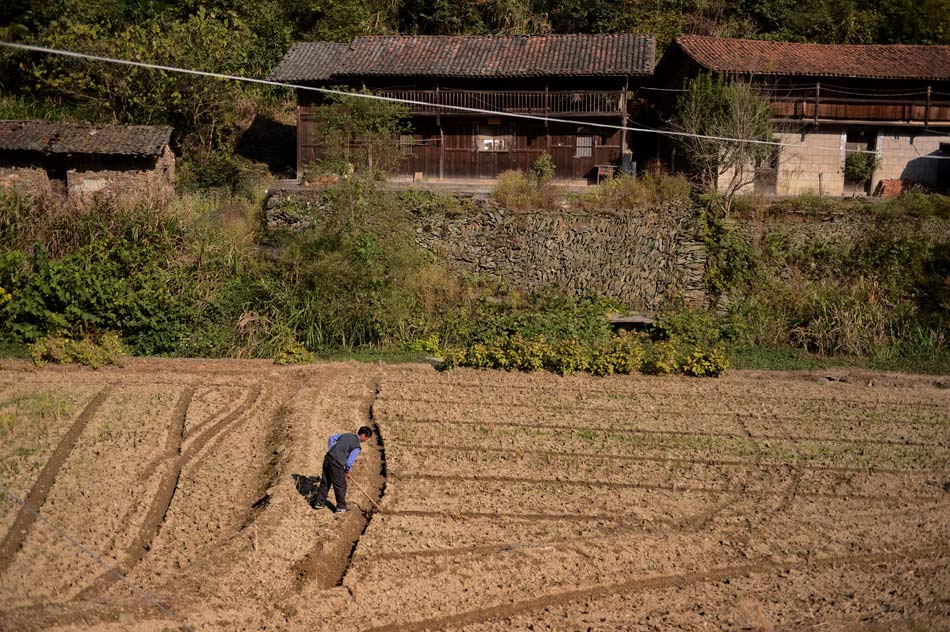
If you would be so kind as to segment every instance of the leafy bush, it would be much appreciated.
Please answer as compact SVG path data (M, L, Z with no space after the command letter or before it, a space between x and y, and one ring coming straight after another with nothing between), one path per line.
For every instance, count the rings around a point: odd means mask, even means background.
M695 347L677 361L678 369L685 375L695 377L718 377L729 367L729 360L722 348L705 348Z
M846 179L850 181L865 184L871 180L875 171L879 167L880 162L877 156L871 153L855 152L847 154L845 161L844 174Z
M544 182L553 178L556 174L556 164L552 156L548 152L544 152L532 163L532 171L534 175L539 182Z
M680 369L679 354L675 341L671 340L665 340L653 343L646 354L643 364L643 372L655 375L667 375L675 373Z
M448 369L460 366L478 368L529 371L547 370L562 375L585 370L596 376L633 373L641 371L657 374L681 373L698 377L717 377L728 367L728 360L721 349L695 346L685 357L680 357L679 347L672 341L655 342L647 351L635 336L622 332L606 340L586 344L574 337L550 342L543 337L525 338L519 335L501 336L493 340L473 344L466 348L456 348L447 352L443 368Z
M295 340L287 340L279 350L275 356L274 361L276 365L299 364L306 364L316 362L316 356L311 352L302 344Z
M498 176L492 198L509 210L523 212L545 210L557 210L560 206L561 196L555 185L548 180L540 180L534 174L528 175L521 171L515 170L508 170Z
M42 364L49 362L60 364L68 364L73 363L98 368L103 365L121 365L127 353L118 335L114 332L108 332L95 336L90 336L75 340L67 337L54 335L40 338L30 346L30 355L35 364Z
M655 162L638 177L623 174L600 183L592 193L588 193L582 201L582 205L594 209L617 210L631 210L673 206L686 207L691 204L691 186L688 180L680 175L672 176L668 174Z

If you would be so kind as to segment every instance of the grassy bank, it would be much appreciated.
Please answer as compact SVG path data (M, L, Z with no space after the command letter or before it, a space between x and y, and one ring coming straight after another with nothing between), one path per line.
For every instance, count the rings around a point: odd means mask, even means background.
M49 334L81 338L114 330L133 354L214 357L297 357L298 353L386 360L418 359L480 344L501 349L515 336L559 348L573 339L586 349L606 349L613 343L605 314L625 307L607 297L570 297L554 289L528 294L496 282L456 275L414 244L412 219L447 206L448 214L468 212L455 200L429 195L382 192L360 178L329 188L320 207L293 202L285 209L310 227L299 231L262 230L261 199L252 194L190 193L167 205L145 199L123 204L103 201L80 208L5 192L0 195L0 354L22 355L27 345ZM844 365L950 374L950 252L947 197L913 195L898 201L834 203L810 198L739 206L730 218L699 211L697 223L711 254L706 280L712 301L707 310L670 305L660 313L657 326L638 340L648 362L653 343L674 341L681 360L697 349L728 348L734 366L753 368L815 368ZM581 201L586 206L618 198L637 207L676 183L661 179L637 184L612 183Z

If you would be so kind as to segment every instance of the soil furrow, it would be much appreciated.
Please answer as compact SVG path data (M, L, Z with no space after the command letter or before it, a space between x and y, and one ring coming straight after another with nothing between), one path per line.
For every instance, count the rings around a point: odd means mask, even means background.
M583 401L548 404L534 402L478 401L454 399L387 397L383 400L387 403L398 403L425 404L433 406L469 406L477 408L503 407L508 408L525 408L533 410L572 410L582 407L585 411L606 412L628 412L633 402L623 402L617 406L592 405ZM919 406L911 403L877 402L862 400L829 400L803 399L804 402L815 401L826 406L831 403L844 404L852 403L866 406L870 403L887 406L906 407L916 410L923 408L932 409L936 412L945 412L945 408L940 405L923 403ZM705 411L694 408L656 409L651 402L649 413L654 414L689 414L699 416L735 416L743 414L736 411ZM810 419L812 417L790 416L790 419ZM749 412L743 416L753 417L758 413ZM853 419L869 421L860 417ZM773 417L779 419L784 417Z
M857 445L878 445L923 448L941 448L945 446L941 443L933 444L927 442L845 438L772 435L754 434L744 436L739 434L719 432L702 432L671 430L647 430L626 424L615 424L609 428L571 425L565 424L536 423L532 424L506 421L492 421L491 423L433 418L419 418L407 419L396 416L390 423L400 423L434 425L458 425L479 427L494 426L556 430L563 430L575 433L585 432L600 433L613 436L633 433L651 436L676 436L701 438L705 437L729 439L749 439L777 441L784 441L794 443L810 442L823 443L841 443Z
M756 462L752 460L721 460L625 455L604 453L519 449L517 454L522 454L555 457L612 460L635 462L646 462L695 465L715 467L748 467ZM803 468L804 471L893 474L898 475L930 473L938 473L937 471L918 468L898 469L871 466L861 467L811 465ZM412 445L400 446L401 450L447 451L458 452L511 454L511 449L486 446L472 446L416 443ZM764 461L758 467L772 469L788 468L790 464Z
M490 518L513 519L528 522L567 521L600 521L617 523L626 517L613 514L598 515L594 514L560 514L485 512L405 510L396 510L384 509L380 512L385 515L398 516L433 517L445 517L453 519L476 518Z
M151 542L159 530L175 492L180 474L182 463L180 458L184 428L188 410L195 392L195 387L190 387L183 392L176 405L169 431L167 435L164 458L169 465L161 480L137 535L126 551L123 559L115 568L121 575L127 575L132 568L142 560L149 550ZM76 599L84 599L103 590L115 582L117 578L115 574L106 572L99 576L77 595Z
M360 539L366 531L385 491L387 474L383 439L373 409L380 386L376 383L370 398L361 408L367 425L373 428L380 461L378 472L371 473L367 493L373 501L368 509L359 512L353 511L345 516L340 535L327 545L320 541L310 549L303 558L294 564L293 569L296 574L295 588L298 593L308 584L318 580L320 588L330 588L342 585L353 559Z
M706 571L633 579L621 582L547 594L536 598L484 608L476 609L461 613L415 621L406 621L370 628L367 632L385 632L435 630L494 621L544 608L585 600L599 599L615 594L686 586L696 584L719 581L756 574L781 572L806 568L819 569L842 565L861 566L885 563L911 558L921 558L936 551L932 548L921 548L899 553L832 556L816 560L776 563L766 560L740 565L715 568Z
M60 470L73 449L80 436L101 405L113 390L113 386L108 386L95 395L76 419L59 443L56 449L41 471L25 500L28 505L37 511L41 510ZM8 568L24 542L36 518L34 514L22 507L17 514L13 524L0 545L0 575Z
M596 487L608 489L639 489L651 491L683 492L689 494L708 494L713 496L736 493L734 488L710 487L691 487L687 485L643 483L616 483L608 481L580 480L559 480L551 478L526 478L502 476L462 476L451 474L423 474L408 472L406 473L393 473L393 478L405 481L419 480L432 481L487 483L502 483L532 485L550 485L576 487ZM923 502L938 502L943 496L893 496L885 494L834 494L827 492L806 492L798 491L796 495L808 498L834 498L840 500L861 500L886 502L894 500L911 500ZM744 481L741 487L740 495L759 497L785 496L787 492L779 490L762 490L748 491L749 481ZM755 479L764 479L765 474L755 477Z
M576 393L586 396L593 394L605 394L609 396L629 396L633 398L643 397L644 388L642 383L636 383L636 389L611 389L592 387L574 387L558 384L553 386L539 385L524 385L484 382L459 382L420 380L411 382L387 382L386 387L406 388L447 389L455 388L506 391L531 391L552 392L557 394ZM933 408L939 411L947 410L945 404L902 400L842 398L830 397L821 399L811 396L785 396L756 393L756 401L771 401L783 403L808 402L818 402L825 404L893 405L914 408ZM711 397L744 398L749 394L745 389L712 388L693 395L684 395L677 393L679 400L693 397L706 403ZM651 389L650 393L656 393L657 389ZM385 401L393 401L387 396Z
M208 419L193 428L188 429L183 436L183 441L186 442L190 441L194 437L199 435L206 429L213 425L222 417L226 416L231 413L218 413L220 414L213 415ZM236 387L243 390L246 398L246 391L249 390L245 387Z

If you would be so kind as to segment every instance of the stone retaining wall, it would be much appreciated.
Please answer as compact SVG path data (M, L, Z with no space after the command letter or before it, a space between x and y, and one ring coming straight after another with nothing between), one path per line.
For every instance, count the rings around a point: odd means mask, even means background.
M457 272L473 273L504 282L518 289L529 290L557 286L575 294L598 293L619 299L632 309L652 311L668 300L680 299L699 306L707 301L703 282L706 260L705 246L697 239L694 213L687 209L659 209L618 213L569 211L524 213L507 211L490 200L471 200L466 213L458 216L431 214L413 219L416 242ZM276 195L267 201L264 220L267 229L301 229L312 224L308 215L322 213L322 203L317 192L293 193L300 204L284 204Z
M652 311L665 301L680 298L691 304L703 304L706 299L703 280L706 262L705 246L696 238L695 223L689 210L665 209L618 214L606 213L557 212L513 213L486 203L475 213L455 218L436 216L420 220L415 230L417 242L454 268L484 275L526 290L554 285L576 294L597 293L617 298L633 309Z

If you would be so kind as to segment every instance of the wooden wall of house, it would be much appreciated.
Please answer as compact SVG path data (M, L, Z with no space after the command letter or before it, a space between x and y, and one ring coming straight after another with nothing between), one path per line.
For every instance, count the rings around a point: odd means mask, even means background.
M576 124L550 124L547 129L542 122L448 114L437 117L433 114L414 115L411 120L412 132L401 137L399 144L404 157L399 170L402 175L422 173L424 178L492 178L509 169L528 170L546 150L554 159L557 179L595 179L597 165L611 165L619 167L621 158L621 131L602 130L589 126L590 122L622 124L620 111L615 115L600 115L587 121L579 119ZM623 90L624 82L615 78L585 81L569 78L562 80L536 81L444 81L445 89L543 90L546 82L551 89L600 90ZM321 104L323 96L316 92L300 90L298 94L298 172L317 158L319 137L312 111ZM375 81L373 89L416 88L432 89L434 83L429 80L401 79L387 82ZM502 142L494 144L495 149L486 149L478 137L493 134L506 137ZM644 82L643 78L630 79L631 88Z
M547 131L542 123L469 118L465 117L444 118L440 129L433 121L420 118L414 124L414 134L403 136L400 145L405 156L400 171L407 175L422 173L424 178L493 178L507 170L530 170L535 161L546 151L552 156L556 166L556 177L563 179L593 179L596 165L619 165L621 151L619 131L607 130L602 132L579 121L576 125L552 124ZM486 150L483 143L485 136L495 136L499 141L494 150Z

